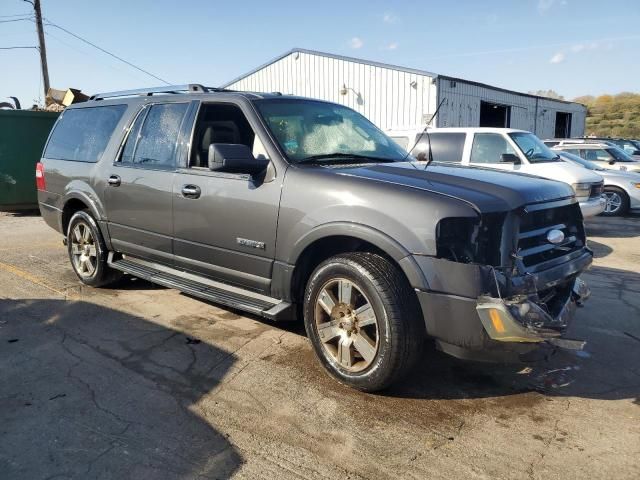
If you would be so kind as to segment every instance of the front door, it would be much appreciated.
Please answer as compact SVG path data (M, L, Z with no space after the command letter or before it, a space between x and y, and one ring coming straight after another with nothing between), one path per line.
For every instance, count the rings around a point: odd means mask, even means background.
M148 104L140 111L132 125L117 159L109 171L104 195L108 221L108 227L113 247L117 251L172 265L172 237L173 233L172 212L172 190L176 167L177 142L181 124L188 107L188 103Z
M271 164L263 175L251 176L247 174L214 172L208 168L208 145L219 143L248 145L256 156L269 157L264 145L242 109L242 104L227 103L202 103L196 118L188 163L175 174L173 185L173 217L175 262L177 267L221 281L265 293L269 292L272 267L275 256L276 231L283 171L277 176Z
M470 164L503 170L512 171L517 171L523 169L521 164L514 165L513 163L500 162L503 154L517 154L516 150L512 147L503 135L496 133L475 133L473 138L469 160Z

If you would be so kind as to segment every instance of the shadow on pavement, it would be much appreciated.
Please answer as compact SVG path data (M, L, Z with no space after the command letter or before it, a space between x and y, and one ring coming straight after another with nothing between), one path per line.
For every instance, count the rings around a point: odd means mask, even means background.
M588 341L585 350L581 352L548 348L542 350L537 361L515 365L489 364L461 361L436 351L431 343L426 344L425 353L418 367L406 381L383 394L394 397L433 399L468 399L506 396L529 392L539 392L547 396L570 396L606 400L632 399L640 405L640 273L602 267L593 267L584 277L592 290L592 298L581 308L567 333L567 337Z
M638 215L623 217L605 217L597 216L585 220L585 225L587 237L616 238L631 238L640 236L640 216Z
M189 338L182 333L125 313L90 303L55 300L0 300L0 470L2 478L154 478L227 478L242 464L242 458L226 438L190 410L191 406L216 386L235 361L232 355L204 342Z
M599 242L589 239L588 242L588 247L593 250L594 258L603 258L613 253L613 249L609 246Z

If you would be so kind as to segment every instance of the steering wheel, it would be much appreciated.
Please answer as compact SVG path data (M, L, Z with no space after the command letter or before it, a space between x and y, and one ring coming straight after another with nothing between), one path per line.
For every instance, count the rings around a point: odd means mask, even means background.
M525 155L528 159L534 152L534 148L532 148L528 149L525 153Z

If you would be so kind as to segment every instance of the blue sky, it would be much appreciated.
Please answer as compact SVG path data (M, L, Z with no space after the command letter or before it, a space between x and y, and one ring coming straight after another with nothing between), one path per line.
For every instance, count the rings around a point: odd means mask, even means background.
M42 0L43 16L172 83L196 82L215 86L224 83L296 46L427 70L522 91L553 89L569 99L579 95L640 91L640 0L593 0L432 1L279 1L133 0ZM62 31L47 26L47 45L51 85L58 88L77 87L88 93L155 85L159 82L82 43ZM0 50L0 97L17 96L27 107L42 94L37 50ZM6 16L30 11L31 6L21 0L2 0L0 7L0 47L38 45L33 22L2 22L15 18Z

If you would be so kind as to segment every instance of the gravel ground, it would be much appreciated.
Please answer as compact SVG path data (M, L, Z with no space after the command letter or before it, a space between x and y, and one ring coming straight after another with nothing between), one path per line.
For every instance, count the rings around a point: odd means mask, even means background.
M73 274L59 236L36 215L0 214L0 477L9 479L86 478L152 479L181 478L313 479L318 478L520 478L543 479L640 478L640 217L620 219L600 218L587 222L591 245L597 257L591 270L584 277L592 289L592 298L578 314L569 336L588 340L586 351L579 354L561 351L527 365L491 365L460 362L435 351L428 342L420 365L407 382L379 395L362 394L341 386L326 376L317 364L300 324L272 324L128 277L108 290L82 287Z

